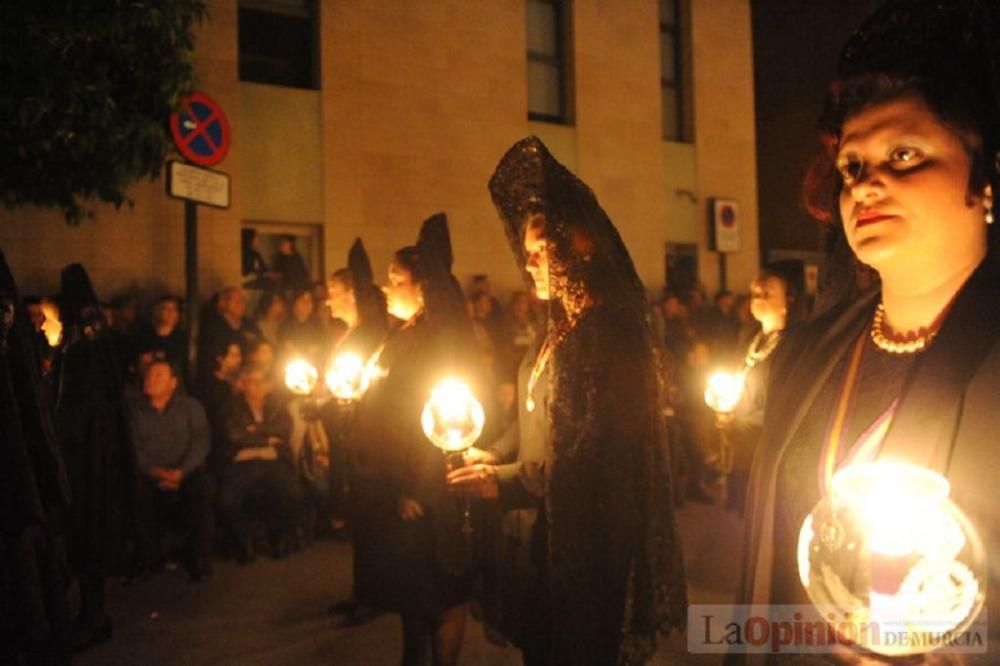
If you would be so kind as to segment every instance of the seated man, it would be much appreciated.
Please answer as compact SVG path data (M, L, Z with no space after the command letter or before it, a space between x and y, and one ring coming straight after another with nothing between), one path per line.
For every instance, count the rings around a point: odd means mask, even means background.
M128 413L140 476L135 501L137 555L147 574L154 572L163 565L158 524L159 514L170 505L179 506L189 526L190 573L193 580L199 580L210 573L210 551L212 539L212 518L210 486L204 467L210 447L210 435L205 413L199 402L178 390L178 371L170 362L161 359L153 361L143 376L142 393L127 394Z
M223 418L226 447L223 454L224 464L221 477L220 508L235 544L237 561L248 564L254 557L248 501L253 500L257 507L266 507L269 518L270 535L276 556L280 557L287 551L295 525L295 512L299 505L301 492L291 463L288 442L291 427L289 414L272 393L274 387L261 369L252 366L242 369L237 385L237 393L224 409Z

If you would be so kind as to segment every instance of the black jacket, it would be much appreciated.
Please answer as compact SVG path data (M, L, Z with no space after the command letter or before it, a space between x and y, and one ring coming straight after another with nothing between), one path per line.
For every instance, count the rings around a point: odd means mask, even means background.
M243 449L269 446L269 438L276 437L282 441L276 448L279 457L291 460L288 440L291 430L291 422L289 414L280 401L272 394L265 399L263 410L263 418L261 422L257 422L249 405L243 396L236 394L223 406L222 415L225 443L222 458L226 463L232 462L237 454Z
M987 599L996 599L1000 592L1000 572L995 565L1000 548L1000 513L996 499L996 488L1000 486L1000 448L995 441L1000 425L997 397L1000 393L1000 284L996 268L985 263L967 282L954 301L949 314L932 346L919 357L907 382L880 457L900 458L945 473L951 484L951 498L968 516L983 538L991 569ZM796 547L774 542L775 498L777 475L786 449L794 441L806 415L840 359L847 354L859 335L867 335L872 313L881 294L874 290L852 303L835 308L822 317L789 333L775 354L760 445L753 466L746 527L746 565L739 603L769 603L774 575L775 547ZM991 645L1000 641L1000 606L987 602ZM969 663L989 663L989 655L963 655ZM745 655L731 655L729 663L759 663Z

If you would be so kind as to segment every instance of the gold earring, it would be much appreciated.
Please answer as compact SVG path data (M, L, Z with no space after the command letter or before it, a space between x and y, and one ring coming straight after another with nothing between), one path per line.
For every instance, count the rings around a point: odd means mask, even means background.
M984 190L983 201L983 205L985 210L984 219L986 224L989 225L993 224L994 220L993 205L993 197L991 188L988 184Z

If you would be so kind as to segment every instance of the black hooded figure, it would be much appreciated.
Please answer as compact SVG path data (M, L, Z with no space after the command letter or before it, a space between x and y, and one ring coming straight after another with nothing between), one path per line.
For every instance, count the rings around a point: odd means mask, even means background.
M356 312L356 321L348 326L348 331L336 346L335 354L345 351L357 352L362 358L368 358L384 339L388 326L388 316L386 310L385 295L375 282L369 257L361 239L357 238L349 250L346 276L351 283L345 285L353 295ZM341 275L340 270L334 275Z
M384 339L388 328L388 320L384 294L375 283L370 261L361 239L357 238L349 250L347 268L336 271L331 278L331 304L336 298L341 300L331 306L331 316L342 318L348 329L335 344L329 360L328 368L340 354L351 353L368 360ZM331 517L340 520L345 513L345 493L350 484L349 480L354 432L355 404L331 399L322 406L321 414L331 445L329 506ZM355 604L348 602L334 605L330 610L335 614L354 615L357 611ZM346 624L355 624L361 622L361 617L349 617Z
M56 376L55 422L67 469L73 500L68 527L71 563L80 582L81 606L73 641L78 650L93 642L111 638L111 621L104 609L104 585L106 577L113 572L120 549L124 516L135 477L135 458L122 403L123 381L116 354L87 272L80 264L71 264L62 272L61 305L64 333Z
M355 544L355 570L354 593L358 603L383 611L399 613L403 618L404 664L425 663L426 653L432 643L434 664L455 664L460 648L470 584L469 552L462 531L460 500L446 490L446 458L423 434L420 420L423 406L436 383L448 375L475 376L474 356L462 292L451 271L451 250L445 216L439 214L425 221L417 244L396 251L389 269L390 284L385 288L389 312L401 320L376 354L378 373L358 407L355 464L352 476L351 497Z
M40 375L40 361L33 331L5 258L0 253L0 446L3 463L0 467L0 664L69 664L70 617L69 590L72 580L67 561L61 524L71 499L63 462L52 421L50 408Z
M531 644L522 645L527 664L642 664L655 652L656 634L685 624L686 598L681 551L676 533L657 349L646 315L645 292L619 235L589 188L554 159L539 139L530 136L514 145L502 159L488 185L519 264L531 274L538 296L549 301L549 329L524 395L527 410L546 420L540 523L534 538L536 592L532 610L508 609L508 613L530 612L540 626L532 628ZM548 386L536 386L541 377L547 377Z

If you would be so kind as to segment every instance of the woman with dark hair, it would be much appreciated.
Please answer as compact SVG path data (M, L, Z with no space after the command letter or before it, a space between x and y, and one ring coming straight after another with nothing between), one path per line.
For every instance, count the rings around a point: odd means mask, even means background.
M991 640L995 640L1000 614L997 555L1000 550L1000 517L995 491L1000 482L1000 450L994 442L1000 423L996 402L1000 387L1000 288L995 251L994 196L1000 165L1000 116L997 41L1000 19L995 2L913 2L890 0L852 37L841 54L840 77L831 87L821 124L824 152L807 181L811 206L828 222L839 251L829 260L822 281L824 314L786 336L774 358L760 448L755 459L748 498L747 549L742 601L748 604L809 604L798 571L796 546L803 521L828 489L833 473L848 463L884 460L908 462L946 475L953 499L979 530L991 559L988 599ZM855 280L861 265L873 287L861 292ZM996 656L966 654L966 664L980 658L995 662Z
M257 325L262 335L273 344L277 344L280 328L288 317L288 306L283 295L273 291L265 291L259 299L255 313Z
M384 288L389 313L399 321L376 354L378 374L358 407L355 455L351 492L355 544L355 601L378 610L402 615L403 665L424 664L429 648L436 666L456 665L461 645L470 583L469 555L461 530L462 518L457 499L447 491L445 456L424 437L420 422L422 408L436 382L457 371L464 378L475 372L472 352L467 350L469 331L461 289L451 272L451 247L444 215L437 215L424 222L417 245L400 249L394 255L388 271L389 284Z
M319 368L326 359L331 345L328 333L314 316L315 303L311 289L306 288L294 292L289 299L290 315L278 328L278 337L279 355L284 363L295 357L304 357L315 367Z
M554 159L538 138L530 137L515 144L502 159L490 182L490 190L515 254L549 311L548 334L526 372L521 372L521 427L513 451L499 451L450 475L450 482L457 488L498 500L507 513L533 508L537 516L524 547L500 559L511 571L500 578L511 589L500 593L509 600L497 621L502 631L522 649L526 664L643 664L654 653L657 633L685 625L686 605L682 557L675 530L663 393L658 365L662 356L646 314L645 292L622 240L589 188Z
M797 284L783 272L770 268L763 268L750 284L750 311L758 327L750 341L738 372L743 380L743 394L734 412L716 415L716 426L726 432L732 452L733 467L729 482L727 508L743 513L751 463L763 422L766 391L773 355L778 348L787 327L796 323L799 298Z

